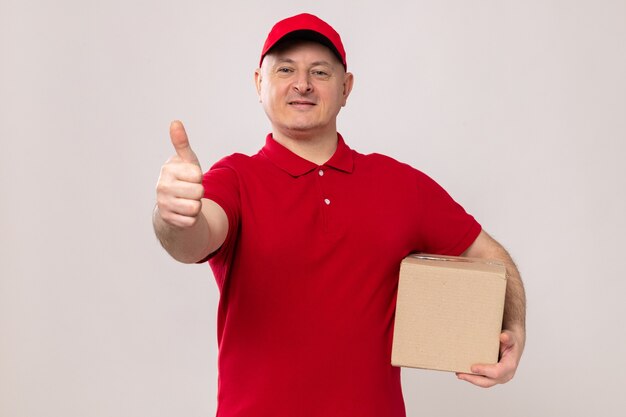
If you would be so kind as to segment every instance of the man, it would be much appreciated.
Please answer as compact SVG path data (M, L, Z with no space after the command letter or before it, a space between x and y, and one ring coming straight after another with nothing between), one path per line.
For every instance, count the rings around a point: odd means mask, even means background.
M346 55L338 32L317 17L303 13L276 23L267 37L255 75L257 92L273 128L260 152L250 157L238 154L224 158L203 174L180 121L171 123L170 134L176 153L162 168L157 188L157 204L153 218L156 234L167 251L178 261L190 263L209 260L221 293L218 314L219 373L218 416L405 416L400 381L400 369L390 365L392 327L400 261L413 251L498 259L505 261L509 275L499 364L474 366L471 374L457 374L458 378L486 388L510 380L515 373L525 342L525 298L519 274L507 252L432 179L407 165L381 155L363 155L350 149L336 129L336 118L351 92L354 77L347 70Z

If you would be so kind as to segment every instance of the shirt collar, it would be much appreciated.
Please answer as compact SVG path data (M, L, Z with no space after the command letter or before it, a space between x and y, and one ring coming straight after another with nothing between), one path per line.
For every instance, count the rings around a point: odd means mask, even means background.
M317 168L318 165L297 155L276 141L270 132L266 138L266 143L260 152L266 156L272 163L292 176L297 177L308 173ZM353 157L353 152L345 143L341 135L338 133L338 139L337 148L334 154L324 165L348 173L352 173L354 164Z

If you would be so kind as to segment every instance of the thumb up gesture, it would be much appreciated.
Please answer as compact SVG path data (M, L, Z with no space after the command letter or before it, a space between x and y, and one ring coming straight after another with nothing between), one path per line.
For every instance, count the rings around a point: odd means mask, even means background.
M180 228L189 228L195 224L202 207L201 200L204 194L204 189L202 185L202 179L203 173L196 155L191 148L183 124L179 121L173 121L170 126L170 134L171 142L176 152L162 167L157 185L157 204L159 215L166 224Z

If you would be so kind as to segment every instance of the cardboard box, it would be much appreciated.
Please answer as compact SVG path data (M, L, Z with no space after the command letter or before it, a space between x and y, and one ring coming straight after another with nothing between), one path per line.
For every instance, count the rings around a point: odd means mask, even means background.
M427 255L411 255L401 262L392 351L392 365L469 373L471 365L478 363L497 363L499 354L499 336L501 332L506 284L506 271L503 263L481 259Z

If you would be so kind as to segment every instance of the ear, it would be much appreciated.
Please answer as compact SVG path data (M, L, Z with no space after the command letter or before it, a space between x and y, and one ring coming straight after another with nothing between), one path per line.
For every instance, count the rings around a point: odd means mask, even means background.
M254 79L258 97L259 97L259 102L261 102L261 83L262 81L261 68L257 68L259 69L256 69L254 75Z
M344 77L343 88L343 96L342 107L346 105L348 97L352 89L354 81L354 78L352 73L347 72Z

